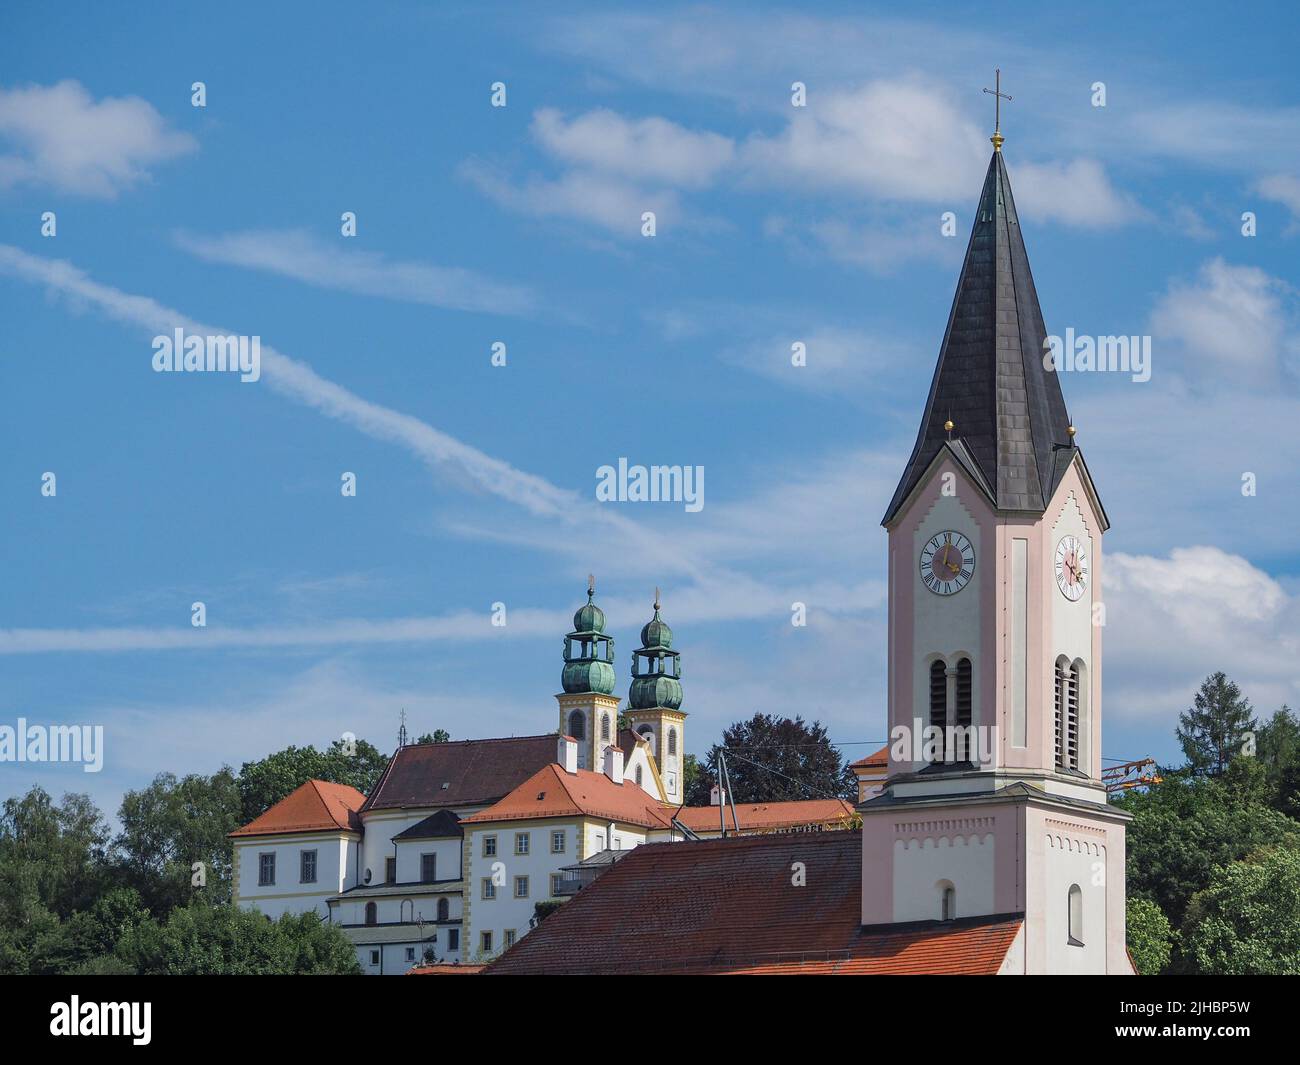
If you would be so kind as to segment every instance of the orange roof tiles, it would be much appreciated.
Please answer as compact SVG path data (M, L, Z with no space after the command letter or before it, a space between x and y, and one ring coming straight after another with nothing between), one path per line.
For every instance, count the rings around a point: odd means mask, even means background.
M446 964L424 965L415 966L408 970L406 975L476 975L483 971L485 965L461 964Z
M888 766L889 743L878 750L850 764L850 768L884 768Z
M741 832L803 826L815 824L842 823L846 828L855 815L854 806L838 798L735 805L735 811ZM695 832L717 831L720 827L720 812L717 806L681 807L674 815L683 825ZM734 830L731 805L724 808L727 831Z
M861 835L860 831L750 836L638 846L488 967L485 974L560 974L683 973L748 974L997 973L1024 919L1017 914L870 928L861 927ZM801 885L795 884L791 869L797 861L806 871Z
M231 837L319 831L362 831L358 812L365 801L365 796L353 787L313 779L306 782L248 824L230 833Z
M615 784L602 773L581 769L571 775L554 762L538 771L497 803L462 820L462 824L531 818L559 817L581 815L619 821L650 828L669 828L670 810L633 783Z

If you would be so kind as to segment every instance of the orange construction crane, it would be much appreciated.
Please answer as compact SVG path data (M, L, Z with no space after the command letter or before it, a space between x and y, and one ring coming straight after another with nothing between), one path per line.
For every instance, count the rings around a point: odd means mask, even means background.
M1102 779L1106 786L1107 793L1111 794L1137 788L1142 788L1161 783L1163 779L1159 774L1159 768L1151 757L1139 760L1127 762L1103 769Z

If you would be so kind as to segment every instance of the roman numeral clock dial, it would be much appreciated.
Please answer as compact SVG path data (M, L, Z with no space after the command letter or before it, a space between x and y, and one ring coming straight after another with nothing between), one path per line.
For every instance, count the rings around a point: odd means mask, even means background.
M1086 590L1089 572L1087 554L1083 543L1075 536L1065 536L1059 543L1055 553L1054 568L1059 589L1066 598L1076 603L1083 595Z
M919 566L921 580L932 593L945 596L955 594L965 587L973 575L975 564L975 551L969 539L959 532L949 530L938 533L927 542L920 553Z

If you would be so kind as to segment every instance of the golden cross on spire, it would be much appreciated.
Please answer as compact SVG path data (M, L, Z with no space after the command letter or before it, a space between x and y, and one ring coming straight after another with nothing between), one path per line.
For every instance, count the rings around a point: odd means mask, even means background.
M995 96L995 130L991 140L996 151L1000 151L1004 139L1000 132L1000 104L1002 99L1012 101L1011 95L1000 93L1000 68L995 68L995 88L991 90L985 86L982 92Z

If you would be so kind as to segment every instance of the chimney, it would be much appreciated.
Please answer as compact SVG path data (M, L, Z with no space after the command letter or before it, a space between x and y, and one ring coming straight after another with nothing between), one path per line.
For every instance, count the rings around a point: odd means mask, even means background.
M715 785L711 788L710 797L710 806L718 806L725 805L726 801L726 792Z
M573 737L561 734L558 739L556 760L567 774L575 774L578 767L578 741Z
M621 785L623 781L624 757L623 751L618 746L610 745L604 750L604 765L603 770L606 776L613 782Z

